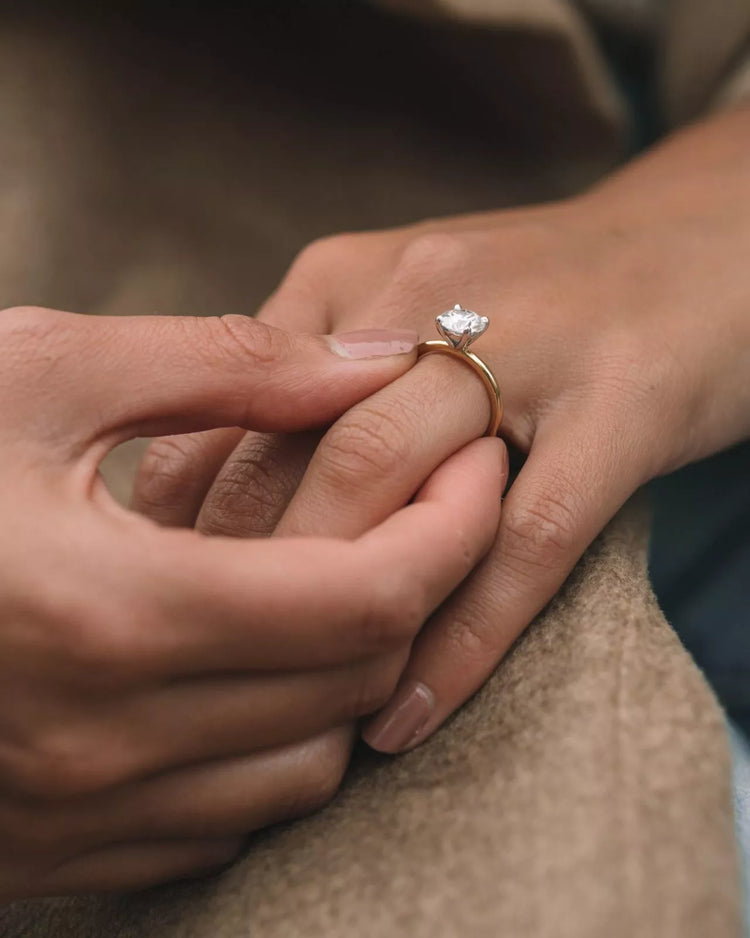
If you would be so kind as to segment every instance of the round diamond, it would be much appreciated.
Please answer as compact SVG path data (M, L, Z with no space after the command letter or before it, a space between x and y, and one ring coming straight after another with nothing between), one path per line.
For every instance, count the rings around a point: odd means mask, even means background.
M457 304L454 308L437 316L436 320L439 330L448 340L457 345L461 342L467 344L475 339L485 331L489 324L489 319Z

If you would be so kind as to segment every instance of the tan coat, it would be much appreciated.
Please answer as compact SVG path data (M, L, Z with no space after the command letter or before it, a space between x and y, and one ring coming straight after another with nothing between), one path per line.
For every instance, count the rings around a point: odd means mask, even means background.
M235 97L222 91L214 69L204 74L192 54L155 38L143 59L131 58L132 37L60 21L20 20L0 32L0 125L4 142L0 180L0 305L29 301L96 312L251 312L275 283L295 249L320 233L563 195L613 162L627 120L624 104L582 14L556 0L384 0L381 4L432 22L425 25L363 13L362 35L385 39L411 55L364 63L354 78L378 105L362 116L342 97L317 91L309 62L298 62L297 96L279 92L272 78ZM397 760L360 753L335 803L312 818L256 836L243 860L221 878L132 897L20 903L0 913L0 938L610 938L734 938L740 934L738 872L733 837L727 743L717 702L656 606L646 575L647 512L636 498L594 544L554 603L531 627L482 692L428 744ZM662 92L673 122L683 121L739 92L750 21L747 0L671 0L662 35ZM528 162L504 161L495 127L528 127L564 115ZM447 68L457 68L467 97L460 136L446 123L447 103L430 97ZM384 68L429 81L405 106L395 99ZM125 457L111 465L116 487L128 488ZM267 33L248 35L250 69L253 45L275 41ZM323 72L335 56L324 48L315 59ZM177 83L164 79L171 69L187 78ZM278 53L285 76L295 68Z
M636 16L627 17L628 8L647 6L657 11L648 18L647 28L657 48L659 98L671 124L680 124L713 107L750 96L750 4L745 0L662 0L651 0L651 4L617 3L612 0L579 0L581 9L566 0L377 0L381 5L403 13L435 20L455 21L471 27L500 32L519 30L557 38L570 52L570 81L575 75L586 89L589 107L616 124L624 119L623 109L584 11L623 29L636 27ZM559 96L559 89L550 84L549 91L553 99Z

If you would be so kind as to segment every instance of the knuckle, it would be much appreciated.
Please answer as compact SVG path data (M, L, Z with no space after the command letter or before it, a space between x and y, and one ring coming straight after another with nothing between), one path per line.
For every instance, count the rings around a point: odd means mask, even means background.
M335 424L326 435L320 451L321 471L336 482L370 487L373 478L378 479L392 477L409 457L410 445L404 433L405 422L399 421L398 408L394 407L387 412L368 402L362 404L346 418Z
M118 772L103 748L84 738L83 734L71 728L49 727L38 731L31 739L27 740L24 752L15 759L10 774L16 786L25 796L47 802L65 800L96 792L118 780Z
M61 324L66 317L70 320L74 318L58 311L40 307L26 306L17 306L0 311L0 348L11 351L19 355L39 358L40 348L52 339L59 341L62 335Z
M65 314L57 311L41 307L27 306L15 306L0 311L0 329L5 337L16 337L33 340L43 339L56 330Z
M357 719L380 710L392 697L397 685L404 663L402 655L389 655L387 662L380 661L359 680L354 690L350 715L352 719Z
M424 623L426 605L423 593L418 584L410 579L404 571L392 571L390 576L383 574L372 578L366 597L360 623L361 642L366 653L386 652L412 640Z
M497 615L493 615L492 610L487 608L484 603L477 603L465 597L456 613L446 623L446 641L452 655L458 661L474 664L484 664L497 655L499 642L502 640L498 630Z
M576 545L578 526L578 513L575 497L570 493L556 489L550 485L530 498L508 507L501 523L500 536L501 548L505 554L526 566L537 568L555 569L565 565Z
M464 575L468 575L476 567L479 557L489 550L497 531L485 531L485 538L482 542L475 531L464 525L460 525L451 530L452 540L455 546L455 553L458 565L463 569Z
M460 236L445 232L420 233L406 243L396 263L394 279L397 286L408 287L411 283L421 287L427 284L434 285L438 277L437 283L454 282L457 274L465 269L471 259L471 254L468 244Z
M331 801L340 787L348 762L349 748L337 734L328 734L312 742L307 749L302 770L303 774L293 813L298 814L310 813L323 807Z
M231 314L225 316L198 320L207 328L210 351L219 353L220 358L236 364L244 370L250 365L259 367L273 364L287 357L292 349L293 341L288 334L265 323L243 315Z
M113 603L101 599L82 609L69 609L64 618L58 612L54 627L55 637L51 651L65 667L66 677L78 687L96 690L101 688L120 689L146 678L152 668L159 630L149 618L149 610L139 608L135 602L126 608L113 608Z
M243 536L261 535L272 532L285 505L287 487L283 467L274 457L270 449L261 438L243 446L242 451L235 454L225 466L212 487L202 509L199 528L202 532L210 535Z
M110 615L103 607L99 613L93 609L77 616L71 616L64 626L63 632L69 648L69 661L79 668L82 675L106 672L108 680L112 673L130 661L137 646L134 628L122 618Z
M189 437L174 436L158 439L150 444L143 455L139 464L134 486L136 504L142 512L158 514L180 502L184 496L185 489L194 481L197 470L196 462Z
M152 658L158 651L158 630L149 609L138 607L135 600L126 609L112 597L91 596L81 597L75 585L67 584L68 588L61 588L53 584L33 598L33 608L21 610L20 620L28 630L27 642L33 643L34 655L45 672L52 671L66 686L86 692L103 688L110 690L123 688L145 677L152 664Z

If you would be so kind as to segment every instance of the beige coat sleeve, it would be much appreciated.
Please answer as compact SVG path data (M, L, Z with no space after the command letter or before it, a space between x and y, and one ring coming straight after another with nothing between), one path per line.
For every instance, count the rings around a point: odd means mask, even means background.
M369 0L373 5L435 25L453 45L453 53L463 73L471 75L477 87L494 96L502 113L508 95L518 97L530 123L559 125L552 133L553 147L589 151L610 145L613 150L621 149L628 121L627 106L614 80L587 19L575 4L559 0ZM564 125L570 131L573 147L565 141Z
M657 12L648 18L649 28L656 33L658 65L658 93L668 125L676 126L713 108L729 105L750 97L750 2L746 0L666 0L663 9L653 0ZM372 0L380 6L424 19L459 23L468 28L551 36L566 44L569 52L569 78L564 82L558 81L544 88L545 96L563 95L567 82L580 82L585 90L578 102L612 126L622 129L626 126L626 111L590 24L581 11L585 7L592 17L606 19L611 29L617 22L626 27L625 5L599 0L596 4L580 2L580 7L564 0ZM541 59L524 72L524 82L543 84L546 67ZM611 17L605 15L611 5Z
M671 0L666 12L662 40L660 88L665 109L670 124L677 125L715 107L727 106L745 99L750 101L750 2L746 0Z

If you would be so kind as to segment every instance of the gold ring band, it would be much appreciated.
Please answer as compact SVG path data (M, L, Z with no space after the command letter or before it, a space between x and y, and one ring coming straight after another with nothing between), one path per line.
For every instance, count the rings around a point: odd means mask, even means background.
M461 361L473 369L481 379L487 391L491 409L490 418L485 436L496 436L502 423L503 413L503 405L501 392L497 380L488 366L474 353L465 349L456 348L451 342L443 340L431 340L420 343L417 350L418 357L436 353L448 355Z

